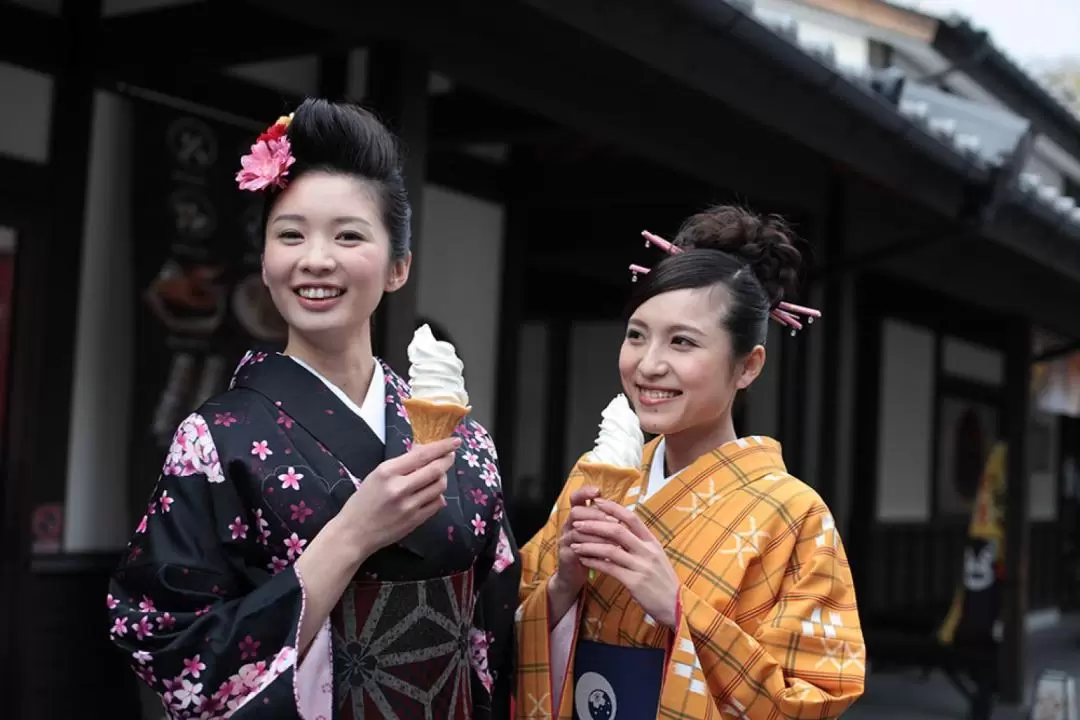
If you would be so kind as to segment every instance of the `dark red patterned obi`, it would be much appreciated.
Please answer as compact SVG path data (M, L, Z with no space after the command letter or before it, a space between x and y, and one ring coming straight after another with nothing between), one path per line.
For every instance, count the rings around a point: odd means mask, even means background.
M375 718L468 720L472 715L470 671L470 632L474 614L473 569L464 573L420 582L352 582L331 615L336 717L341 720L361 720Z

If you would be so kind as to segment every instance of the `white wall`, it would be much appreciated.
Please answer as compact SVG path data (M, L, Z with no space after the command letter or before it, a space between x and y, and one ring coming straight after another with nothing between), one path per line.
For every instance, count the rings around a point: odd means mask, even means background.
M428 184L424 193L418 250L414 260L412 282L418 282L418 312L444 326L453 339L465 366L465 376L474 418L490 429L494 421L501 281L503 210L500 205Z
M52 77L16 66L0 63L0 93L3 97L5 111L0 113L0 155L43 164L48 161L49 126L52 101Z
M932 433L927 430L933 427L934 361L934 335L929 330L888 319L882 331L882 355L877 478L877 519L895 522L922 522L929 518L931 509L930 493Z
M869 67L869 40L865 37L840 31L800 19L798 23L798 38L800 42L822 47L831 46L838 64L854 69L865 69Z
M64 551L81 552L124 548L131 531L127 509L127 472L132 390L134 314L130 255L130 199L132 118L129 102L109 93L97 92L94 99L94 115L84 230L83 265L81 269L69 443L69 454L63 542Z

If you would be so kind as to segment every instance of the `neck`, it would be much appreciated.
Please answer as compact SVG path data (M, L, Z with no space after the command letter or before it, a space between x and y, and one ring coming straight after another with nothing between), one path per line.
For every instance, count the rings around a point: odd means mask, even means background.
M675 474L683 470L705 454L722 445L737 439L731 414L726 412L718 422L704 426L691 427L670 435L665 435L665 461L668 475Z
M339 388L358 405L362 405L373 375L375 361L372 350L369 326L365 325L358 339L343 343L327 344L295 332L290 332L288 341L284 354L298 359L312 367L320 374Z

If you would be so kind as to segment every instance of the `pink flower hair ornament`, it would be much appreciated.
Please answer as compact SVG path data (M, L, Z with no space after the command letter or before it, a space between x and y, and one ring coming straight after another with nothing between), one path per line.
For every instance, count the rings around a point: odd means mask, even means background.
M779 323L791 328L791 335L793 336L804 327L801 317L805 318L806 324L812 324L815 318L820 318L823 314L815 309L786 302L779 302L770 312L770 316ZM645 247L655 245L669 255L675 255L684 252L681 248L648 231L642 231L642 235L645 239ZM633 263L629 267L632 277L632 282L636 282L638 275L649 273L650 269Z
M241 169L236 176L236 180L241 190L257 192L272 187L284 188L289 169L295 162L295 158L292 154L290 142L286 133L294 115L290 114L281 117L262 134L251 147L251 152L241 158Z

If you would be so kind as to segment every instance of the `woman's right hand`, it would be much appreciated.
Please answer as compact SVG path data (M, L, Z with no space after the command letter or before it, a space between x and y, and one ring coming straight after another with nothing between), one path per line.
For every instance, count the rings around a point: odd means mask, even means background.
M570 545L582 542L607 543L607 540L588 535L574 529L574 523L584 521L611 521L611 517L587 503L599 497L599 488L588 486L579 489L570 495L571 511L561 530L558 543L558 563L556 571L549 581L549 594L553 607L553 615L563 616L588 580L589 570L582 564Z
M404 455L383 462L364 479L334 520L346 533L355 552L357 561L361 562L378 550L400 540L437 513L447 503L443 495L447 487L447 474L454 462L454 454L461 444L460 438L452 438L424 445L416 445Z

